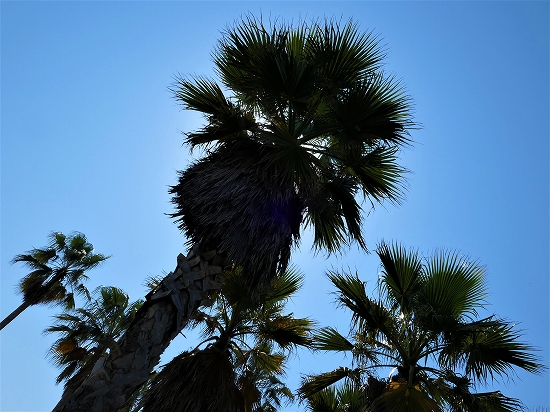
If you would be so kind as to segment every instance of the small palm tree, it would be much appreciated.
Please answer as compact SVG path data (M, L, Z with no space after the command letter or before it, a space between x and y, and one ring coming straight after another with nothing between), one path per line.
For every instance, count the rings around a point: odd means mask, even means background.
M363 390L376 395L363 404L366 411L424 412L433 411L514 411L522 409L520 401L506 397L498 391L476 392L476 387L500 376L509 376L515 367L536 373L543 369L529 346L518 341L520 336L511 324L493 315L480 319L477 310L482 307L486 293L484 268L454 253L441 252L432 258L424 260L414 251L407 250L401 246L381 244L376 251L382 263L382 272L378 283L379 299L367 297L364 283L356 276L331 272L329 278L337 289L338 302L352 312L351 341L332 328L324 328L316 336L317 349L348 352L353 354L353 368L342 367L331 372L307 378L300 389L301 397L308 398L343 378L353 381ZM378 378L375 371L381 368L392 371L388 380Z
M63 368L61 374L57 377L56 384L66 380L65 386L78 386L99 358L110 352L119 350L117 341L127 328L143 302L139 300L130 304L128 295L116 287L99 287L92 293L91 300L82 308L71 310L55 316L55 324L46 329L45 333L49 334L53 333L61 335L53 344L50 350L50 355L55 365Z
M60 304L70 309L75 307L74 294L89 294L83 283L87 279L86 272L95 267L108 258L108 256L93 253L93 245L88 242L84 234L76 233L67 236L60 232L54 232L49 236L50 242L46 248L40 249L33 249L25 253L15 256L11 263L21 262L32 271L22 279L19 285L19 290L23 297L23 303L0 323L0 331L27 308L32 305L43 304Z
M310 346L309 333L314 325L307 319L295 318L290 314L283 314L284 304L299 288L302 278L294 271L290 270L274 279L270 288L261 292L261 303L253 299L243 287L244 280L241 269L236 269L229 274L210 314L200 312L194 317L193 326L202 326L204 341L193 350L181 354L164 367L153 381L151 387L144 396L142 405L144 411L206 411L272 412L281 405L283 398L292 399L292 393L280 379L283 375L288 351L298 346Z

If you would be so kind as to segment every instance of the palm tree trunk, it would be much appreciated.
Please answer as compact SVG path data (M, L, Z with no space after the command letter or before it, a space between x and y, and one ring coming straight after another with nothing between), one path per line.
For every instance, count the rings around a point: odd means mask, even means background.
M60 282L67 274L67 269L62 267L57 273L51 280L41 287L42 293L37 297L30 298L26 298L22 304L3 320L0 324L0 330L1 330L27 308L32 305L41 303L41 300L49 289L58 282Z
M214 251L200 252L197 247L193 247L187 257L179 254L176 270L168 274L157 289L146 296L146 302L137 313L135 319L119 342L120 351L113 352L99 360L88 377L76 390L69 388L64 393L60 401L52 411L56 412L83 411L90 412L114 412L120 410L131 399L131 395L145 383L168 345L187 323L192 313L201 306L210 305L212 293L219 290L224 280L223 271L228 262Z
M27 308L31 305L31 302L25 302L25 301L17 308L0 323L0 330L1 330L6 326Z

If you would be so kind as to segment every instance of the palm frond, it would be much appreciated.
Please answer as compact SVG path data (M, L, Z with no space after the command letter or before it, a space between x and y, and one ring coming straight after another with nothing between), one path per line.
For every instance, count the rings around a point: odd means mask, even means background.
M382 264L382 274L381 285L383 289L396 309L408 314L412 309L420 289L423 283L422 270L422 261L416 251L409 251L399 244L394 244L390 246L382 242L378 247L376 251Z
M315 348L320 350L339 351L345 352L347 351L351 351L354 349L354 345L337 331L336 329L330 327L326 327L318 331L314 334L314 344Z
M444 316L459 318L477 315L476 309L482 305L486 296L485 271L477 262L468 260L455 253L442 251L436 254L428 263L425 270L426 279L421 294L421 302L431 307L434 313Z
M280 347L285 349L294 348L298 346L309 347L311 346L311 341L309 334L313 327L313 323L308 319L299 319L295 318L291 315L277 316L270 320L262 323L258 328L259 339L262 340L268 339L277 343Z
M390 412L443 412L443 409L432 399L425 393L416 388L405 383L385 391L374 403L375 410L379 411Z
M367 296L364 283L357 276L352 276L348 274L343 275L333 272L329 272L328 276L330 280L338 290L338 300L340 304L352 311L352 322L361 330L367 330L375 334L381 334L387 339L392 337L394 326L394 315L380 303L373 300Z
M480 380L485 381L489 378L493 379L497 376L508 376L513 370L514 366L533 373L541 372L544 368L538 361L538 357L531 353L534 349L530 346L520 342L519 340L521 336L520 332L514 330L513 325L502 321L498 326L495 326L473 333L462 349L464 354L466 374L476 380Z
M357 379L358 375L358 370L345 367L341 367L332 371L318 375L305 377L302 379L302 383L298 391L298 395L303 399L308 398L317 393L327 388L337 382L345 378Z

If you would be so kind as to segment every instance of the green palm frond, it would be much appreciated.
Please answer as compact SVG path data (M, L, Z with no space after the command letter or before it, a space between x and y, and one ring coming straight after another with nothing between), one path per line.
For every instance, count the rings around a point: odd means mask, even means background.
M354 239L362 248L367 249L361 230L362 219L361 208L355 198L358 188L355 180L343 175L329 176L318 184L316 195L312 196L307 204L307 213L305 219L306 227L311 224L314 229L314 246L318 249L326 249L329 253L336 252L343 246L347 246Z
M358 377L358 370L345 367L341 367L329 372L313 376L308 376L302 379L302 383L298 391L298 395L303 399L308 398L317 393L329 387L342 379L349 378L355 381Z
M295 398L292 392L280 379L273 375L268 375L259 380L258 388L262 391L261 398L263 402L254 408L253 412L276 412L283 404L287 404Z
M259 340L269 339L276 343L282 348L295 348L299 346L307 347L311 346L311 341L309 334L313 326L313 323L307 319L295 319L292 314L283 316L280 315L264 323L258 327Z
M365 401L364 391L351 381L347 380L342 385L329 387L311 396L307 399L307 409L312 412L363 412L367 411L368 405Z
M436 254L429 262L426 268L426 279L421 296L422 302L430 306L436 313L446 316L452 316L458 319L465 316L473 316L477 315L476 309L481 307L486 295L486 286L484 282L485 270L476 261L469 261L456 253L442 251Z
M513 325L502 321L499 325L491 327L472 333L462 348L463 356L465 364L466 373L474 379L485 381L489 378L493 379L497 376L509 376L515 366L533 373L540 372L544 367L537 361L538 357L531 353L534 349L530 346L519 342L521 336L520 332L513 329Z
M481 393L473 394L475 401L474 399L473 405L469 407L468 411L475 412L481 411L485 412L515 412L524 411L525 407L522 402L516 399L507 397L501 394L499 390L495 392Z
M268 305L287 300L303 286L303 275L296 267L291 265L279 276L274 279L265 293L262 294L262 300Z
M393 331L395 324L393 314L379 302L373 300L367 296L364 283L358 277L347 274L342 275L334 272L328 272L328 278L338 290L338 303L352 311L352 322L356 325L359 330L366 330L376 335L381 334L387 339L394 335Z
M249 369L255 373L265 373L269 375L283 375L286 360L286 356L281 352L274 352L270 342L263 342L256 345L244 352L238 350L234 351L234 356L236 357L235 364L236 368L244 367Z
M399 83L390 78L386 78L381 72L371 78L353 83L351 87L343 94L341 98L331 103L330 110L324 119L327 124L331 124L334 129L334 135L344 142L356 142L370 146L381 143L404 144L409 141L407 130L413 126L409 119L409 112L410 99L404 92Z
M324 77L333 81L325 87L341 87L360 78L373 73L381 67L381 62L385 56L385 52L381 48L378 40L372 32L364 34L359 32L357 25L351 21L342 26L334 20L326 20L325 22L314 25L309 38L308 49L309 54L316 63Z
M336 329L330 327L326 327L318 331L314 334L314 347L319 350L340 351L345 352L354 350L354 345L337 331Z
M428 395L417 388L406 383L395 388L391 388L378 397L374 403L375 408L374 410L386 412L443 412L443 409L432 399Z
M407 251L403 246L396 244L390 246L382 242L378 247L376 251L382 264L382 271L381 286L388 297L393 306L406 313L410 312L417 298L417 294L424 282L422 270L423 270L421 259L416 251Z
M348 168L347 172L358 182L361 191L364 197L370 200L373 207L375 203L381 203L386 199L400 205L405 189L405 181L403 176L407 173L406 169L399 166L397 157L398 149L394 147L376 147L371 150L359 156L355 155L346 162Z

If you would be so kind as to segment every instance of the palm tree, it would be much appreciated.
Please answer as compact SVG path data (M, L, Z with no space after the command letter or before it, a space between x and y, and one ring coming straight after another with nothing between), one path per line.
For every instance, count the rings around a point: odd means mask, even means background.
M61 314L55 316L55 324L47 328L44 332L49 334L53 333L61 335L53 344L50 350L50 355L55 365L64 368L57 378L56 383L64 381L66 390L70 388L74 391L82 382L96 362L107 353L119 351L117 341L133 320L137 311L143 302L139 300L130 304L128 295L116 287L103 287L96 288L92 294L91 299L84 307L66 311Z
M305 380L300 390L301 397L307 398L342 379L352 380L365 391L372 391L383 382L378 394L363 405L366 411L514 411L522 409L520 401L506 397L498 391L476 392L476 387L501 376L509 376L515 367L536 373L543 369L529 346L519 341L520 333L509 323L494 315L480 319L477 311L482 307L486 296L485 271L481 266L455 253L441 252L429 259L424 259L416 252L397 245L389 246L383 243L376 250L383 266L378 285L379 297L375 299L367 296L365 284L356 276L331 272L329 278L337 289L338 303L352 312L351 341L331 327L322 329L316 336L316 348L324 350L351 352L354 363L351 368L343 367ZM391 370L388 380L378 378L376 372L380 369Z
M280 379L284 373L286 359L289 351L298 346L310 346L309 334L313 326L312 322L306 318L296 318L291 314L283 314L285 303L301 286L301 276L292 269L273 279L270 288L261 290L260 300L252 299L244 286L243 271L239 268L230 272L209 314L199 311L194 315L193 326L202 326L204 340L193 350L184 352L175 358L160 371L143 397L142 406L144 412L212 411L271 412L281 405L281 398L292 399L293 395Z
M334 253L352 240L366 248L361 231L361 208L355 196L360 193L373 204L387 199L398 203L402 193L403 170L397 163L396 155L399 147L409 142L408 131L414 127L410 114L410 102L399 83L380 70L384 54L375 37L359 33L357 27L351 22L342 26L333 21L295 27L282 24L267 28L260 22L250 17L241 25L226 32L215 53L214 60L222 85L204 78L178 78L174 89L175 97L187 109L202 112L208 123L200 130L187 134L186 142L192 148L205 148L208 154L180 173L179 183L171 188L176 211L173 215L191 243L215 250L245 268L247 284L253 287L268 283L277 270L284 270L289 260L292 245L299 239L301 222L314 228L314 246Z
M206 126L187 135L187 144L206 149L206 156L181 173L178 184L171 188L176 211L172 215L189 240L192 249L187 256L179 255L176 269L166 277L155 292L150 293L120 345L122 352L118 357L110 356L83 385L77 396L59 403L55 410L118 410L141 384L146 381L163 351L199 307L212 302L211 297L223 284L223 268L235 265L244 267L246 287L256 294L287 266L292 248L298 241L302 224L314 228L314 243L317 248L335 252L354 241L362 247L367 247L361 232L362 213L356 195L361 194L373 204L387 200L398 203L402 196L404 171L397 163L398 150L409 142L408 133L414 126L410 112L410 101L399 84L381 70L384 53L374 36L360 33L353 23L341 25L331 20L296 26L276 23L267 28L252 16L225 32L214 54L214 62L222 84L201 77L177 79L173 89L176 99L187 109L201 112L206 118Z
M43 304L50 304L63 305L68 309L75 307L74 294L89 294L83 283L87 278L86 271L95 267L108 258L108 256L93 253L93 245L88 242L84 234L76 233L67 236L60 232L55 232L49 235L50 243L45 249L33 249L25 253L15 256L11 263L21 262L32 271L20 281L19 290L23 297L23 303L0 323L0 331L27 308L32 305Z

